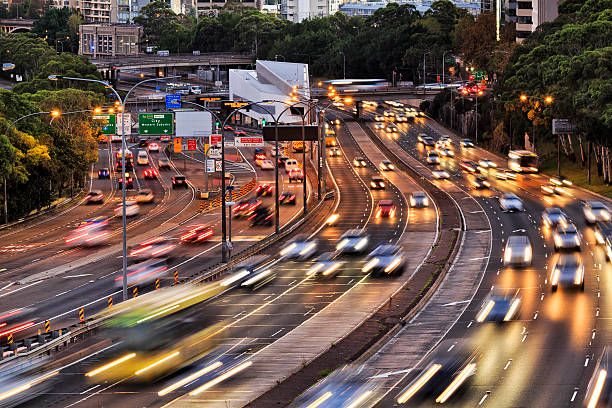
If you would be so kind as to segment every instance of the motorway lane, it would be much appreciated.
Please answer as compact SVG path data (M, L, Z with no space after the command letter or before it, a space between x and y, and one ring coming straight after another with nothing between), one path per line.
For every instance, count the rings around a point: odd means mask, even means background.
M87 264L86 271L79 270L59 276L55 280L35 281L19 287L13 286L0 291L0 303L8 310L15 307L36 307L29 315L31 319L39 322L51 318L53 322L53 328L64 327L73 322L78 308L84 306L88 317L105 307L108 295L113 295L116 303L121 297L120 289L114 286L114 278L120 273L121 261L117 248L108 251L108 253ZM219 238L213 238L210 242L199 245L180 245L169 263L170 270L179 269L181 278L195 274L209 266L217 263L220 258ZM176 219L172 220L178 213L173 213L170 207L168 218L157 217L156 221L162 222L154 227L160 232L159 226L162 225L163 235L178 241L178 237L190 225L201 223L210 224L218 235L220 231L219 209L199 216L196 208L199 204L195 202L191 211L186 212ZM233 220L234 240L235 250L239 251L258 241L270 232L268 228L250 228L247 220ZM301 185L296 187L290 186L296 190L297 206L282 207L281 215L281 226L293 219L301 207ZM167 195L165 199L168 203L173 195L194 197L191 191L167 189ZM171 172L161 171L159 180L166 185L170 185ZM253 173L247 175L238 175L236 179L239 185L245 184L252 179ZM170 276L161 280L162 287L170 284L174 279ZM149 222L142 224L142 230L150 233L152 229ZM281 173L281 185L289 184ZM264 203L271 205L271 198L263 198ZM154 181L143 181L143 186ZM141 295L144 288L139 288Z
M305 279L310 263L287 262L274 266L278 278L258 291L235 290L201 306L201 315L220 320L230 319L232 323L227 332L228 341L248 345L247 349L237 348L235 352L241 361L257 352L323 308L362 279L361 260L347 258L347 264L335 279L324 281ZM338 237L345 229L366 226L376 242L393 240L395 229L403 230L407 214L405 203L397 203L403 207L394 223L390 220L371 222L372 199L370 194L344 157L330 159L330 166L337 178L340 192L340 204L337 211L342 215L338 225L324 230L320 237L320 248L324 250L332 248ZM155 406L168 401L182 394L185 390L177 391L160 400L152 391L160 390L164 382L143 387L125 386L136 394L115 394L119 392L126 392L122 387L99 392L103 387L88 391L88 385L82 382L83 377L75 374L81 374L100 361L96 356L97 362L85 361L71 368L71 373L62 374L62 385L71 395L51 395L36 400L32 406L45 405L68 405L87 397L79 406L95 406L117 404L120 397L121 403L133 406ZM348 137L342 140L344 150L351 157L357 152L354 144ZM394 193L391 188L385 192L376 192L381 196ZM213 400L218 393L225 394L224 390L210 392ZM384 280L373 280L373 285L384 284ZM267 253L276 254L279 248L272 248ZM192 389L201 383L196 381L187 388ZM380 228L381 225L388 225L396 228ZM366 175L368 170L358 169Z
M494 187L504 191L512 191L521 196L526 205L526 214L492 214L498 207L495 200L488 199L489 205L484 205L490 219L499 223L499 229L495 228L496 240L504 239L499 236L502 230L505 236L514 229L526 229L534 246L534 265L524 270L503 269L498 278L493 261L489 266L485 280L467 311L447 337L451 339L465 337L475 340L483 355L474 383L456 403L459 406L476 405L481 402L496 406L566 406L573 397L575 402L580 401L580 395L574 395L574 387L584 393L584 383L591 372L584 373L585 354L598 354L592 348L592 329L596 326L595 317L599 301L598 294L600 290L597 266L601 261L601 251L595 259L589 252L593 244L585 245L582 252L586 268L586 290L585 294L562 290L550 295L550 287L545 282L550 266L552 243L548 234L539 232L540 214L545 205L555 204L564 207L580 229L584 230L581 213L574 201L559 197L552 198L540 196L541 176L520 176L518 182L493 182ZM522 321L501 327L490 325L476 326L470 323L479 309L482 298L493 284L499 286L521 288L523 299ZM414 149L416 133L424 132L436 136L440 134L417 119L411 130L411 141L399 144L417 156L420 152ZM381 406L387 406L396 394L392 391ZM475 149L468 155L479 157L479 151ZM402 382L398 392L407 382ZM526 191L522 188L530 184Z

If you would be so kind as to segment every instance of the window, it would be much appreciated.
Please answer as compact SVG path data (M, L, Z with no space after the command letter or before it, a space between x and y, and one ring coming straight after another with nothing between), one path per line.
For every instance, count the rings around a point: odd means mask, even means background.
M514 8L512 9L508 9L507 11L507 15L513 17L517 16L516 15L516 9Z
M518 4L518 9L532 9L532 2L530 1L519 1Z
M531 24L533 23L532 18L531 16L518 16L518 20L517 23L522 24Z
M531 33L531 31L517 31L516 34L517 38L527 38Z

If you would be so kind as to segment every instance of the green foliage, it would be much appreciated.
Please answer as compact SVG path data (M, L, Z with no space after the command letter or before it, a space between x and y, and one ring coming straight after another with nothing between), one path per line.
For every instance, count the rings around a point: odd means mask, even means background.
M40 19L35 22L32 32L36 34L40 37L46 40L49 45L60 50L75 52L78 48L78 25L83 21L81 16L76 12L66 7L60 9L52 8L43 14Z

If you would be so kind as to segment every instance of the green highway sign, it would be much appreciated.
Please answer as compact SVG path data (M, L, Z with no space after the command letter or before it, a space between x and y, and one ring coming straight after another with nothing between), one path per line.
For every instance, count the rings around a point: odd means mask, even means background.
M473 72L474 78L474 80L479 81L488 79L487 73L484 71L475 71Z
M93 118L94 122L98 124L101 129L101 133L105 135L116 135L116 115L112 114L102 114L100 115L94 115Z
M172 113L141 113L139 116L139 135L172 135L174 132L174 118Z

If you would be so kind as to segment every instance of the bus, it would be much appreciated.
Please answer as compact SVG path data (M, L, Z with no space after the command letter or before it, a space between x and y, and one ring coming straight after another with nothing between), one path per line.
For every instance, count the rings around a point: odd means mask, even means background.
M293 141L292 143L293 151L296 152L303 152L304 148L304 143L301 141Z
M536 173L540 170L538 170L539 159L537 154L533 152L526 150L511 150L508 154L508 168L513 171L517 172L532 173Z
M336 135L334 130L326 124L326 128L325 133L326 133L325 138L326 147L333 147L337 146Z

